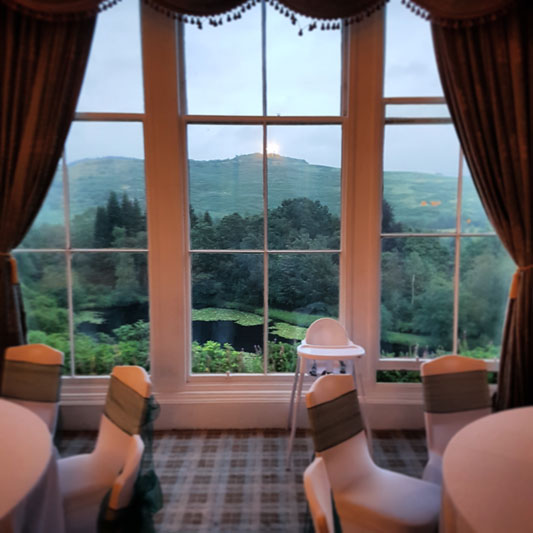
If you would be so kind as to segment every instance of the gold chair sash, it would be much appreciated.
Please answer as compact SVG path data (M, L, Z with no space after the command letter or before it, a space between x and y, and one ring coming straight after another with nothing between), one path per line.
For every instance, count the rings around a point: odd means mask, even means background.
M47 402L54 403L59 401L61 378L61 365L50 365L20 361L5 360L2 387L2 396L9 398L28 401Z
M139 434L146 417L148 400L124 383L112 375L106 399L104 410L104 415L125 432L131 435Z
M364 427L362 419L356 390L352 390L330 401L318 404L307 409L316 453L321 452L339 444L358 434Z
M450 413L485 408L490 407L491 403L487 379L486 369L462 372L422 376L424 396L425 411L431 413Z

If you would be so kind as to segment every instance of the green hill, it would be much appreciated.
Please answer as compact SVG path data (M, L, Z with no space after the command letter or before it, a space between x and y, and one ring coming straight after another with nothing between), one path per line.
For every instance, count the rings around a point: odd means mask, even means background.
M455 228L456 220L457 178L445 176L438 174L429 174L414 172L384 172L384 197L393 210L396 221L402 223L404 227L411 228L424 232L436 232ZM462 208L462 231L473 232L492 231L485 214L474 186L470 178L463 178Z
M263 182L262 155L257 153L237 156L231 159L203 161L189 160L190 186L190 203L198 213L208 212L215 219L237 212L244 215L261 213L263 206ZM396 221L420 231L440 231L455 226L457 179L439 175L410 172L386 172L384 176L384 191L385 199L393 209ZM144 161L139 159L115 157L88 159L75 162L68 166L71 204L71 216L83 213L107 202L110 191L115 190L120 196L124 191L132 198L136 198L145 210ZM286 198L307 197L327 205L332 213L340 215L340 169L326 166L309 164L304 160L276 155L268 155L268 176L269 180L268 201L269 208L277 207ZM468 231L485 231L489 229L474 187L468 179L463 187L463 220L469 219ZM56 176L37 222L58 223L62 221L63 186L60 177Z
M261 213L263 208L263 154L256 153L238 156L231 159L210 161L189 161L190 189L190 202L194 209L202 212L207 210L214 219L236 212L242 215L257 214ZM340 169L326 166L312 165L303 160L275 155L268 155L268 206L272 208L279 206L284 199L299 197L306 197L314 201L319 200L322 204L327 205L332 213L340 215Z
M130 197L138 199L145 210L144 161L139 159L115 157L107 157L94 159L85 159L73 163L68 166L71 217L106 204L110 191L114 191L120 194L127 192ZM63 221L63 186L59 170L51 186L44 206L39 214L39 222L56 223Z

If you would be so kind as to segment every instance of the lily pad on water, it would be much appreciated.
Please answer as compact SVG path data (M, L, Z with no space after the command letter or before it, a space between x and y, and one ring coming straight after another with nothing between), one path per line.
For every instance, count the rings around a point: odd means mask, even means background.
M192 321L205 321L209 322L216 321L231 321L242 326L255 326L263 324L263 317L259 315L231 309L219 308L205 308L201 309L193 309L192 314Z
M303 340L305 337L307 329L282 322L276 322L270 328L271 333L276 336L291 340Z

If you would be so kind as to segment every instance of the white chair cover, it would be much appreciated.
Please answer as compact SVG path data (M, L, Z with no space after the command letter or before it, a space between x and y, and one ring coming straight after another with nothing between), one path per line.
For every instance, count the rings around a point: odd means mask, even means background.
M4 366L1 389L4 398L19 404L33 412L45 422L51 434L55 434L59 407L61 379L61 368L64 356L62 352L43 344L28 344L6 348L4 358Z
M98 519L104 498L110 490L109 505L117 509L122 505L127 505L132 493L142 454L142 442L139 436L129 434L118 426L104 414L101 419L97 441L94 452L61 459L58 463L60 476L60 484L64 502L66 529L67 533L93 533L97 531ZM120 382L119 386L126 384L140 396L147 399L152 391L149 377L145 370L140 367L115 367L111 376ZM112 380L108 393L105 411L107 412L117 384ZM131 425L139 427L142 421L131 421ZM142 417L142 411L137 410L137 415Z
M484 361L457 355L445 355L421 364L421 372L424 390L425 408L424 418L428 453L428 462L424 470L423 479L440 485L442 485L442 457L446 447L452 437L462 428L475 420L491 413L489 389L486 374L486 365ZM432 392L435 385L435 379L441 379L437 393Z
M332 499L331 488L324 462L321 457L316 457L312 463L308 466L304 472L303 478L304 488L313 522L315 533L334 533L334 522L331 497Z
M377 467L370 456L364 430L340 442L315 453L324 460L332 490L343 533L358 532L432 532L437 530L441 495L440 486ZM314 383L306 396L308 411L322 404L332 406L331 415L324 411L325 420L331 420L336 407L335 400L353 391L353 381L351 376L339 375L328 375L320 378ZM330 424L327 430L338 435L344 434L344 430L337 431L337 423ZM353 410L358 411L357 395L353 394ZM335 439L319 437L318 442L335 442ZM320 432L329 425L325 421ZM313 435L316 443L317 436Z

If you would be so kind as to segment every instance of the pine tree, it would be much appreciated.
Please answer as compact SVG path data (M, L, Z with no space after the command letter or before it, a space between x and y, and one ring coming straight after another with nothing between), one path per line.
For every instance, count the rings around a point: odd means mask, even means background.
M110 246L111 242L111 233L106 209L101 206L97 207L97 208L94 226L93 238L94 248L106 248Z
M145 230L146 226L144 217L138 200L135 198L132 204L131 213L131 230L133 235L136 235L137 233Z
M116 193L113 191L111 191L108 198L106 209L107 217L110 230L110 234L112 234L113 229L118 226L121 226L122 219L121 214L121 209Z
M193 228L195 227L199 220L197 215L196 214L192 205L189 205L189 215L190 227Z

